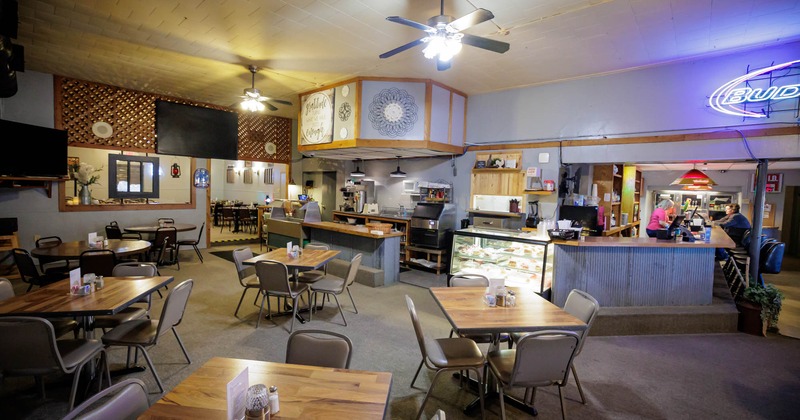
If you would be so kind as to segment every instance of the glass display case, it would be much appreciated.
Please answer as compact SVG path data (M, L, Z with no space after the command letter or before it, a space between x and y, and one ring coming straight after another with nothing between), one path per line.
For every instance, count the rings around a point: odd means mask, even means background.
M471 227L454 232L451 256L450 275L459 273L482 274L490 278L503 277L507 286L530 288L540 294L544 294L552 285L552 262L553 248L549 238L538 236L533 232L523 232L512 230L483 229Z

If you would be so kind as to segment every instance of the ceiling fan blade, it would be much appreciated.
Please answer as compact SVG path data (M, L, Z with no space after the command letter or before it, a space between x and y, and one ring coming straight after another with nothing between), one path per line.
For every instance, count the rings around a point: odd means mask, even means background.
M292 104L291 102L287 101L270 98L268 98L269 101L274 102L280 104L291 106Z
M268 102L264 102L264 103L269 110L272 111L276 111L279 109L273 105L272 104Z
M483 22L495 18L491 11L484 9L480 8L462 17L455 20L448 25L449 26L456 31L460 32L470 27Z
M503 53L509 50L510 44L503 42L477 36L467 34L463 34L461 41L464 44L470 45L476 47L492 51L499 53Z
M408 26L425 31L429 31L436 32L435 28L433 28L427 25L414 21L398 16L388 16L386 20Z
M452 60L445 61L437 59L437 70L440 71L444 71L450 69L451 67Z
M424 42L425 38L421 38L396 48L380 55L379 58L384 59L392 56L400 52L407 50L416 46Z

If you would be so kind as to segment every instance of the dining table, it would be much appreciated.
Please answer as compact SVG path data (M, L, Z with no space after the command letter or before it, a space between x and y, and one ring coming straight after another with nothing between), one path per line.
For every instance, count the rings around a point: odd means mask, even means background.
M227 384L239 375L244 369L248 369L248 385L260 384L277 386L279 397L279 412L271 414L271 418L291 419L349 418L356 419L384 419L391 389L392 373L322 367L220 357L213 357L196 370L140 415L139 419L185 418L227 419Z
M108 239L106 244L101 248L85 240L64 242L54 246L38 247L31 250L31 255L43 262L49 262L61 260L78 260L84 251L98 249L108 249L114 252L117 258L132 256L146 253L151 247L151 243L145 240L125 239Z
M172 227L176 228L177 232L184 232L191 231L197 229L197 227L195 224L187 223L166 223L162 225L147 225L128 227L122 228L127 232L137 233L149 235L154 235L159 228L164 227Z
M253 257L243 261L243 264L250 265L254 265L259 261L267 260L280 262L286 265L288 269L292 271L293 279L297 279L300 271L313 270L322 267L341 253L337 250L325 250L305 249L296 257L290 256L287 251L287 248L277 248L273 250ZM310 307L306 308L298 309L297 318L301 323L305 323L306 321L299 312L304 311L308 311ZM292 310L287 310L277 315L292 315Z
M545 330L565 330L578 332L587 329L587 324L536 293L531 288L507 287L506 289L515 295L515 306L489 306L484 300L486 287L431 287L429 291L451 325L454 331L460 334L491 334L493 339L490 345L490 351L498 348L500 334L506 333L521 333ZM506 403L532 415L537 415L536 408L506 394L505 399ZM479 400L476 399L465 408L465 413L471 415L480 410ZM486 403L498 400L499 394L490 386L485 398Z

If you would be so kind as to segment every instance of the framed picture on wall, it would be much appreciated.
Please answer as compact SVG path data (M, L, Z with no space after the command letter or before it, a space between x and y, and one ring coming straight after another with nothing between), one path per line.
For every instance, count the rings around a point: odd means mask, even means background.
M234 183L235 181L235 171L233 166L228 166L226 172L226 183Z
M243 172L243 182L246 184L253 184L252 168L248 168L246 167Z
M70 172L70 179L75 179L75 174L77 171L79 167L80 163L80 157L68 157L67 159L68 165Z
M333 140L333 132L334 110L333 106L334 88L312 93L301 97L301 108L299 125L300 137L299 145L309 145L331 143Z

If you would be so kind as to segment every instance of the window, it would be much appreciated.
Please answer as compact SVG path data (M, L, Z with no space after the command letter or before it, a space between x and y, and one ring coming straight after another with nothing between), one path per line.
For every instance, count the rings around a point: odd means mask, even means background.
M109 191L108 198L159 198L159 158L155 157L121 155L109 154L108 158L109 176L108 185Z

